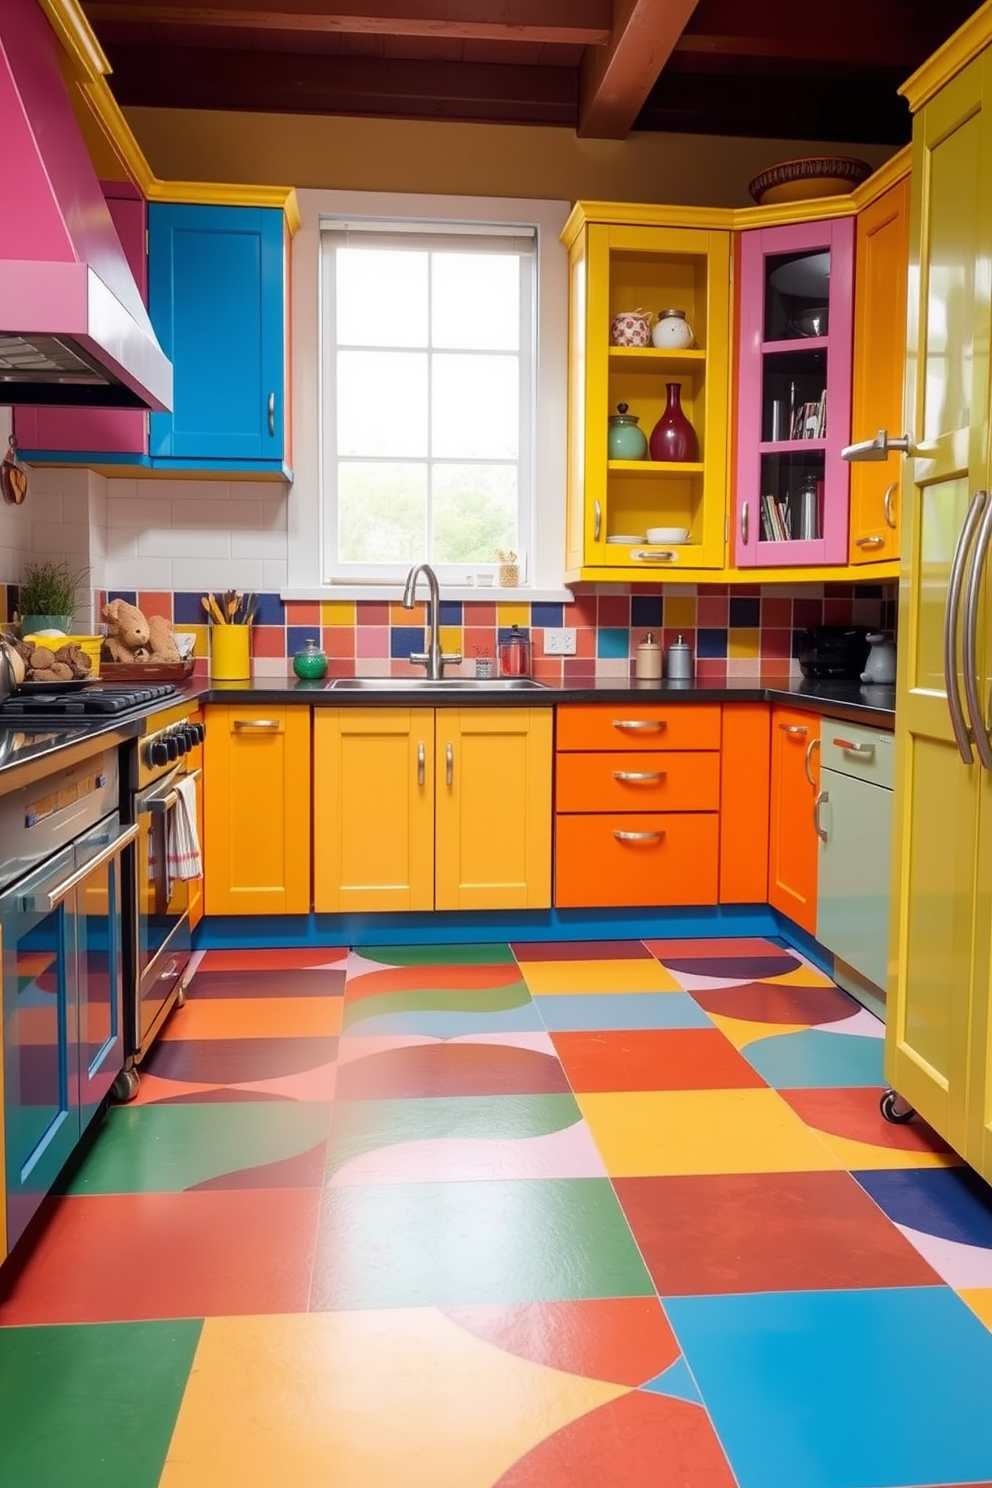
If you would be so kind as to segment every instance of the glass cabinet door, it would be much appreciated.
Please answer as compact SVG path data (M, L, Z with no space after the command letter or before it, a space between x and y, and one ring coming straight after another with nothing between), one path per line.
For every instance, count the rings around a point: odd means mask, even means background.
M847 557L849 472L840 452L850 437L854 222L847 219L758 230L743 234L742 253L737 467L736 472L736 559L741 566L802 565L844 563Z

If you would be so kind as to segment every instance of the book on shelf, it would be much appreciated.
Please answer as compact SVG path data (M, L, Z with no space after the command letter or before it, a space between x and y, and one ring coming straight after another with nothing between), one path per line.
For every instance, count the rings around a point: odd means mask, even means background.
M791 539L791 511L787 501L781 501L769 494L761 497L761 517L762 539L766 541L787 541Z
M807 440L824 438L826 433L826 389L823 389L819 400L801 403L793 406L789 440Z

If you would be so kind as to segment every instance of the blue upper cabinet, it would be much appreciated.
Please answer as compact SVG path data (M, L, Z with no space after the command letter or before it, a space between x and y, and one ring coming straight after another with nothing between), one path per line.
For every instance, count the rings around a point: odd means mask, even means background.
M281 472L285 456L285 321L286 285L283 212L276 208L151 204L149 208L149 313L159 341L174 367L174 408L171 414L154 413L150 415L149 455L153 464Z

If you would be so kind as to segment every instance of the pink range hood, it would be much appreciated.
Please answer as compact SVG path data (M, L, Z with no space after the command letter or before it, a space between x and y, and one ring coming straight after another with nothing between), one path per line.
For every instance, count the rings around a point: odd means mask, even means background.
M57 42L37 0L0 0L0 404L38 404L167 410L172 408L172 367L158 343L126 259L77 124L58 64Z

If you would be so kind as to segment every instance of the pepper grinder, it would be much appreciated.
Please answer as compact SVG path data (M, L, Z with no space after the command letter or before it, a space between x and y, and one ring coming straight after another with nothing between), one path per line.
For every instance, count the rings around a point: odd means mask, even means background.
M661 649L655 638L654 633L649 631L637 648L635 659L635 679L640 680L657 680L661 678L662 670L662 660Z
M684 636L680 633L675 641L670 644L667 650L665 660L665 674L668 680L692 680L694 676L694 661L692 645L685 641Z

